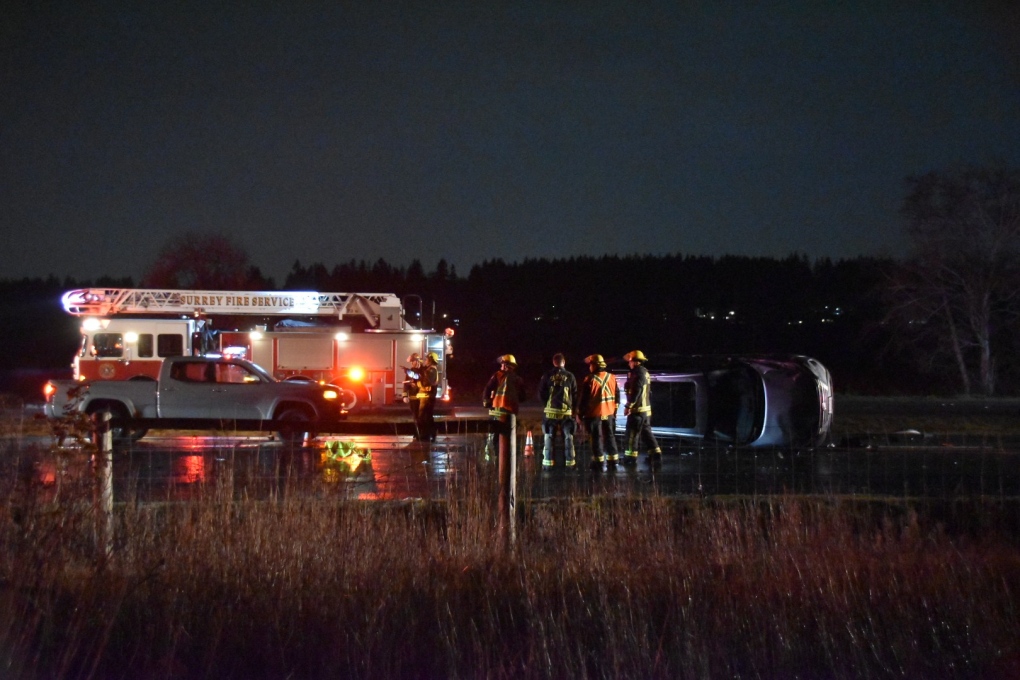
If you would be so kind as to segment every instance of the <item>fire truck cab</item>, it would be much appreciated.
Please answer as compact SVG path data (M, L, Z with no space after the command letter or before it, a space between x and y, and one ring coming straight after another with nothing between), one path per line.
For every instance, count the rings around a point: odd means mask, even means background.
M164 357L220 353L252 360L279 380L309 380L337 385L343 389L345 406L349 411L402 401L407 356L432 352L438 357L440 376L437 398L448 401L447 363L452 354L452 328L440 333L415 328L407 321L402 301L395 294L357 293L207 291L132 289L83 289L67 291L61 299L66 312L81 317L82 342L73 365L76 380L156 379ZM227 321L231 328L219 329Z

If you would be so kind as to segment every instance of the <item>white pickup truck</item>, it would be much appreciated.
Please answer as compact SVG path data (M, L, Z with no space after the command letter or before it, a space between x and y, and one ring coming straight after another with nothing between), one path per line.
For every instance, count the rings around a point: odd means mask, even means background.
M82 413L91 414L108 412L116 419L145 419L150 426L159 427L153 420L173 420L198 429L267 429L274 425L283 441L295 442L329 429L344 418L339 388L307 381L279 381L257 365L241 359L206 356L180 356L165 358L158 379L105 380L82 383L70 380L48 382L44 388L47 416L54 417ZM114 440L137 440L146 434L147 428L120 424L113 427Z

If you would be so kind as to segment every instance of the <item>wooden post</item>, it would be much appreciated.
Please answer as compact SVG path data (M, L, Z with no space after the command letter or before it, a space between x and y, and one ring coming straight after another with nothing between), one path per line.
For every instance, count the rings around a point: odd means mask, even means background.
M99 414L96 430L96 442L97 446L96 459L97 489L96 518L96 543L97 549L104 558L108 558L112 555L113 549L114 522L113 515L113 480L112 463L113 439L110 423L112 415L107 411Z
M503 549L507 549L516 543L516 418L516 414L507 414L507 421L501 424L499 435L499 483L498 524L500 545Z

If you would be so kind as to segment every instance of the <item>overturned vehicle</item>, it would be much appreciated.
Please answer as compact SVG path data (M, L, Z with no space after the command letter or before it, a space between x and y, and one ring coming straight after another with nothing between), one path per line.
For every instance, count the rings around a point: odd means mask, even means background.
M705 355L696 356L658 355L651 357L645 365L649 372L653 431L656 436L715 442L740 447L811 447L829 443L833 412L833 386L830 372L816 359L798 355ZM621 432L625 429L624 403L620 404L616 429ZM625 369L614 370L622 392L625 388L627 377Z

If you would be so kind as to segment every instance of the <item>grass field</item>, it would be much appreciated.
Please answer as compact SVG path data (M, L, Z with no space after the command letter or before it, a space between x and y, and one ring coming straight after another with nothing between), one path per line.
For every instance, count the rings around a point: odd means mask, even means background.
M930 504L774 497L731 500L595 497L544 503L521 498L517 541L507 549L496 533L496 483L492 466L479 465L453 486L447 502L382 504L351 501L335 484L296 479L262 501L235 499L229 487L210 486L194 503L118 506L112 552L97 549L95 490L88 479L67 483L56 494L18 473L17 457L9 453L0 462L0 678L598 678L605 677L702 678L1019 677L1020 668L1020 539L1014 531L1020 511L1015 503L976 500Z

